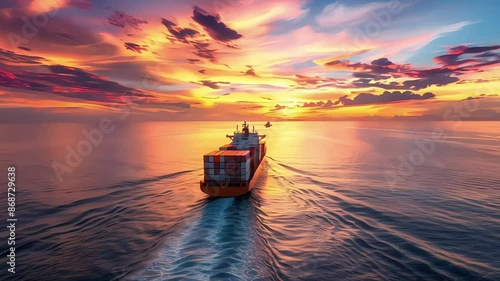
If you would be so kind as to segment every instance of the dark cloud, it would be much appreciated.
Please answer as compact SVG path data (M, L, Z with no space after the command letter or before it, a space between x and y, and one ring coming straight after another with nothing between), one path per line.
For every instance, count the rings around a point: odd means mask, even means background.
M18 48L22 50L29 51L31 51L31 49L27 47L19 46Z
M346 85L345 88L350 86L360 88L376 87L391 90L418 90L426 88L433 85L442 86L461 81L458 77L468 72L473 72L482 71L485 67L494 65L500 63L500 54L496 51L500 49L500 45L473 47L461 46L454 47L448 50L448 54L435 57L434 60L440 67L425 69L414 69L410 64L397 64L392 62L386 58L381 58L374 60L369 64L365 63L352 63L347 60L343 61L337 60L326 63L325 66L338 71L352 71L352 76L359 79L354 80L351 85ZM412 79L401 83L395 82L386 83L380 80L386 80L391 78L408 78ZM464 55L469 55L464 60L460 57ZM342 88L342 84L337 86Z
M336 68L340 70L344 69L347 70L352 70L366 72L370 72L374 74L379 74L400 73L411 69L411 66L408 64L396 64L392 62L386 58L380 58L373 61L369 64L365 63L352 63L348 60L342 61L337 60L326 63L325 66L330 67Z
M413 90L417 91L428 87L432 85L443 86L459 81L459 78L451 76L451 74L433 74L426 77L404 81L402 84L393 81L388 83L378 82L373 83L372 80L377 80L372 78L363 78L352 81L351 87L362 88L368 88L375 87L384 89L389 90ZM343 86L342 88L348 88L351 86Z
M367 79L374 80L379 80L388 79L392 76L384 75L375 74L364 72L354 72L352 75L357 78Z
M392 92L386 91L380 95L376 95L369 93L362 93L358 95L352 99L347 98L347 95L338 99L344 105L361 105L381 103L394 102L408 100L422 100L431 99L436 96L432 93L428 92L422 95L416 94L409 91L402 92L396 91Z
M380 66L384 66L393 65L393 63L386 58L379 58L379 59L372 61L372 65Z
M329 99L326 103L322 101L316 102L305 102L302 107L324 107L326 108L331 107L335 104L330 100Z
M50 93L67 97L75 98L93 101L108 102L120 102L123 97L152 98L153 96L145 94L138 90L124 86L120 84L95 75L78 68L69 67L61 65L45 66L49 72L40 72L24 71L15 73L3 70L0 70L0 86L5 87L45 93Z
M202 70L197 71L202 74L206 74L206 70L202 69Z
M214 62L216 61L215 52L218 50L214 49L211 49L207 48L211 45L209 43L201 42L194 42L192 43L196 50L195 50L194 54L198 56L199 57L208 59L212 62Z
M200 35L200 33L196 30L189 28L182 28L177 26L177 24L164 18L162 18L162 23L168 30L171 36L168 36L169 40L174 41L179 41L185 43L189 43L188 39L190 38L194 38Z
M273 110L272 108L272 111L276 111L281 110L286 108L286 106L282 105L276 104L274 108Z
M220 89L220 86L217 84L229 84L229 82L225 82L205 80L201 80L199 84L205 86L209 87L213 89Z
M53 16L49 13L43 15L48 16L46 25L35 25L32 20L33 16L26 11L21 9L16 8L12 9L1 10L2 14L0 17L0 24L2 32L5 36L6 42L13 50L21 46L25 48L34 49L38 51L52 51L56 48L60 48L61 53L70 53L72 49L59 47L78 46L79 48L78 52L83 55L87 54L90 52L95 52L94 48L97 48L102 55L112 55L115 53L109 50L117 51L116 47L110 44L102 42L100 35L94 29L89 29L87 25L77 21L75 18L71 18L59 16Z
M171 21L164 18L162 18L162 23L165 27L170 28L177 26L177 24Z
M459 78L450 76L449 74L434 74L424 78L413 80L408 80L403 82L404 87L405 89L418 90L426 88L432 85L443 86L459 81Z
M247 67L250 68L247 71L243 72L245 76L246 75L251 76L258 77L253 67L248 65Z
M125 48L132 51L139 53L142 53L142 51L147 51L147 45L140 45L133 43L125 43Z
M210 15L209 13L197 6L195 6L193 11L193 15L192 19L199 24L205 28L205 29L212 38L219 41L227 41L236 40L242 37L242 35L226 26L222 21L221 23L219 16Z
M19 64L41 64L44 60L44 58L37 56L31 56L18 54L11 51L10 51L0 48L0 61L9 62Z
M302 107L307 108L330 108L340 103L340 101L332 102L331 100L327 100L326 102L321 101L315 102L305 102L302 106Z
M131 27L135 29L140 30L140 26L141 24L145 24L149 23L145 20L140 20L122 11L115 11L108 17L108 21L111 25L122 28Z
M465 54L480 54L474 57L481 58L485 58L492 57L498 60L498 54L492 53L487 53L486 55L482 54L491 51L500 49L500 45L495 45L493 46L470 47L466 46L457 46L449 49L447 54L435 57L434 60L437 64L448 66L452 66L459 65L467 63L475 62L477 60L473 59L459 60L459 57Z
M137 90L123 86L115 82L104 79L100 77L77 68L69 67L61 65L46 66L53 73L62 75L57 76L58 80L51 81L59 85L72 87L73 86L94 91L108 93L114 93L122 95L149 96Z

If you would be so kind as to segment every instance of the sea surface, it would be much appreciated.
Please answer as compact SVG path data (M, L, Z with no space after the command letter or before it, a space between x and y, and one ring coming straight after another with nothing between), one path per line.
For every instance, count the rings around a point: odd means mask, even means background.
M263 128L264 121L252 123L267 137L268 152L255 188L246 196L238 198L208 199L199 189L199 181L202 177L202 155L228 142L224 135L234 132L235 122L112 123L104 133L98 124L32 124L0 125L0 183L4 189L0 206L2 224L7 225L6 175L8 166L16 166L16 274L8 273L6 263L8 231L0 226L1 255L0 280L299 280L500 280L500 122L457 122L277 122L270 128ZM94 143L89 142L83 131L87 132Z

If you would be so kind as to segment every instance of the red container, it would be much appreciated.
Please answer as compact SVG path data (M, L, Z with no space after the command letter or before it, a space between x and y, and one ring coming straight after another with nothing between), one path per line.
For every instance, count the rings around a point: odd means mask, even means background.
M240 167L236 166L230 168L225 170L225 175L229 176L234 175L241 175L242 171Z
M204 155L204 162L213 162L213 156L217 154L220 151L215 150L215 151L210 152Z
M223 157L223 161L220 162L231 163L240 163L245 162L246 158L247 160L249 156L249 151L247 150L225 150L220 152L222 153L218 154L218 156Z

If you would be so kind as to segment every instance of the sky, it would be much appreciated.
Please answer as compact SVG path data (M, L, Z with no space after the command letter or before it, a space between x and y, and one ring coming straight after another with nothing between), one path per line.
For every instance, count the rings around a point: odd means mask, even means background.
M81 0L2 0L0 6L0 122L15 122L84 121L126 114L127 118L138 121L249 120L500 120L500 7L495 0L441 0L337 1L315 0L189 0L185 1Z

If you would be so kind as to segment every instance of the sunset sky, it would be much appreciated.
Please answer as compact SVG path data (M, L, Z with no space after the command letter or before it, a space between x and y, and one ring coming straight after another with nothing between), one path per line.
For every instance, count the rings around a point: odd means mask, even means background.
M81 0L5 0L0 3L0 122L81 121L129 112L131 120L148 121L177 120L343 120L403 116L429 120L447 120L454 116L477 120L500 120L500 7L495 0L474 1L470 0L444 1L418 0L370 1L282 0L189 0L185 1Z

